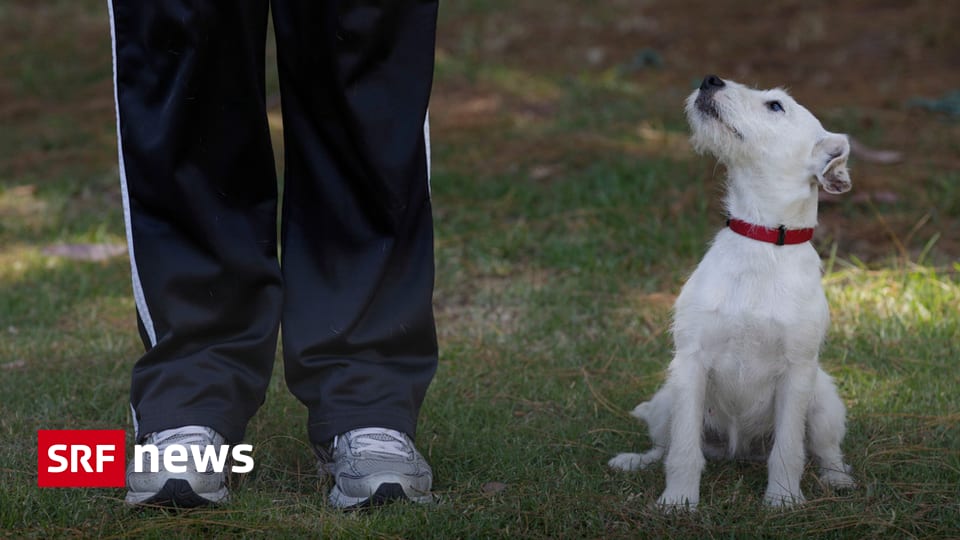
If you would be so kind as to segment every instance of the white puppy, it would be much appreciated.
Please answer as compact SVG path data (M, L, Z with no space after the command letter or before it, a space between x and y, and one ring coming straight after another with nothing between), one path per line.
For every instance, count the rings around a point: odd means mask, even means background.
M823 483L840 489L855 486L839 447L845 432L845 408L830 377L818 365L818 352L829 323L829 310L821 284L821 259L808 241L817 222L818 185L831 193L847 192L852 185L846 168L849 146L846 136L825 131L817 119L781 89L761 91L709 75L688 99L686 109L695 149L713 153L728 169L725 207L730 217L729 228L722 229L677 298L673 328L675 352L665 384L650 401L638 405L631 414L647 423L655 447L643 454L619 454L608 465L619 470L637 470L658 461L665 452L666 488L657 503L668 508L697 506L705 453L710 457L745 458L759 451L768 459L768 482L764 499L768 505L784 506L805 501L799 486L807 451L817 459Z

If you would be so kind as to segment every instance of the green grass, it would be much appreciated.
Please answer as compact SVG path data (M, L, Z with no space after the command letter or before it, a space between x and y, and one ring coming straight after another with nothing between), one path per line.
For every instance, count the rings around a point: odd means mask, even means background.
M646 432L626 412L656 390L670 357L669 304L721 222L713 163L636 135L638 123L671 140L684 137L678 102L686 87L664 91L613 70L578 70L569 75L487 59L479 35L491 32L484 20L513 4L489 1L453 3L443 17L448 25L474 28L473 37L442 35L434 114L437 271L436 307L442 362L422 412L418 445L434 467L439 503L430 507L396 506L364 514L345 514L327 507L305 434L306 413L285 389L279 362L266 403L247 430L258 465L253 474L235 478L231 505L175 514L127 510L120 489L39 489L36 485L36 430L130 428L127 396L130 368L139 354L126 258L89 263L45 256L42 248L61 242L123 243L124 236L114 158L110 70L105 8L97 1L0 6L0 30L16 30L14 45L0 52L3 100L20 105L2 110L5 129L0 134L0 495L0 537L123 537L570 538L943 538L960 536L960 372L956 368L960 338L960 265L947 240L957 233L956 172L932 165L913 197L896 208L908 230L889 227L904 249L891 244L885 257L868 259L847 236L821 244L834 323L821 357L849 408L845 451L862 486L850 493L829 493L809 470L803 484L810 503L790 511L766 511L760 503L766 477L763 464L709 463L703 478L700 512L692 515L663 515L650 507L664 485L662 469L615 475L604 464L614 453L648 446ZM854 227L876 227L879 209L844 203L824 210ZM75 33L48 43L35 37L44 28L69 28ZM926 215L934 230L910 236L909 227ZM84 42L73 61L63 49L71 36ZM457 108L475 98L489 98L480 113ZM870 140L883 138L871 125Z

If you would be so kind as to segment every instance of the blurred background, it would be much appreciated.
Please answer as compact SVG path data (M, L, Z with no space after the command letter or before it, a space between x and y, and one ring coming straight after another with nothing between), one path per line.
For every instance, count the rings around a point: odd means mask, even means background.
M948 259L960 252L958 229L960 146L960 9L954 3L931 0L762 1L624 0L547 2L494 0L449 0L442 4L432 116L439 171L483 177L526 170L528 181L541 182L610 157L694 160L687 148L681 101L707 72L759 87L785 86L831 130L849 133L858 143L852 164L856 191L839 203L843 209L824 208L824 220L844 250L870 261L921 249L934 232L942 232L932 252ZM3 47L0 53L0 240L8 248L32 239L71 242L78 236L119 236L118 198L109 35L104 3L91 0L35 2L4 0L0 4ZM272 68L267 73L273 124L279 136L279 94ZM716 192L689 194L715 201ZM278 167L282 167L282 148L277 148Z
M708 72L761 88L783 86L818 116L828 130L848 133L859 143L852 162L855 189L840 212L826 206L823 219L840 241L840 249L872 261L892 254L891 250L914 249L937 231L944 232L935 247L950 259L960 250L958 183L960 136L960 5L934 1L629 1L609 0L601 2L448 2L440 42L440 71L434 108L438 128L437 145L461 134L470 122L489 132L517 134L576 115L581 123L558 137L505 141L495 154L511 167L524 167L574 166L617 153L633 156L691 159L682 140L687 133L682 116L682 100ZM480 171L494 164L475 164Z

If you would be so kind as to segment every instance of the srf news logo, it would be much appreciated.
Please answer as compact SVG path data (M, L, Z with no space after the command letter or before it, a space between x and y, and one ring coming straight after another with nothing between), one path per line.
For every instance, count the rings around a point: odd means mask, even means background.
M126 462L125 430L39 430L38 435L38 487L125 487ZM228 458L232 458L235 464L229 470L235 473L247 473L253 470L252 446L248 444L213 446L184 445L170 444L161 454L155 445L134 445L134 472L158 472L162 466L163 470L175 473L186 472L190 463L199 471L210 470L223 473L227 468Z

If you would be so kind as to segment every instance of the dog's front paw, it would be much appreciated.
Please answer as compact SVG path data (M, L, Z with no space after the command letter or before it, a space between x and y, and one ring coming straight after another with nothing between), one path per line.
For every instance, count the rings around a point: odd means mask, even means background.
M672 512L695 511L697 507L699 499L698 494L693 494L674 492L667 490L657 499L657 507L664 512Z
M764 496L764 502L766 506L773 508L788 508L803 504L805 501L803 494L798 490L795 494L781 488L768 488Z

